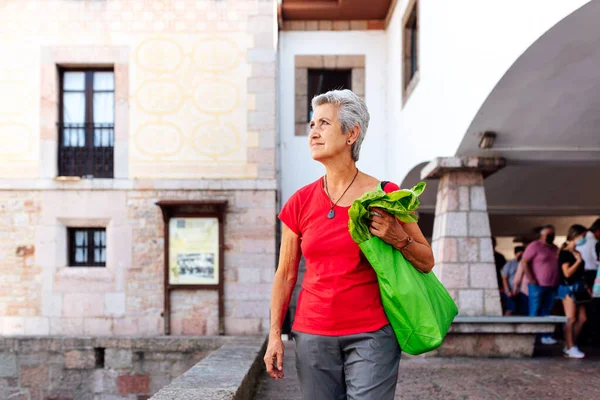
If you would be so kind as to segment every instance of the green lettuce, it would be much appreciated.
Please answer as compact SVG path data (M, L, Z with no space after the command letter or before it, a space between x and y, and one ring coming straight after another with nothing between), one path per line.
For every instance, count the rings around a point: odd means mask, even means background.
M414 213L420 204L418 198L423 192L426 186L426 182L420 182L411 189L402 189L389 193L387 193L380 189L366 193L352 204L349 210L349 231L354 241L360 244L372 238L369 228L371 218L369 208L381 208L387 211L396 217L401 221L407 223L417 222L418 219Z

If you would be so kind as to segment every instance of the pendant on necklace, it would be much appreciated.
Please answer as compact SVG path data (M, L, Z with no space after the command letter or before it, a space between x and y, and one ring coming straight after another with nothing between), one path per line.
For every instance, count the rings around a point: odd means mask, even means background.
M327 215L327 218L330 219L334 218L335 216L335 212L333 208L332 208Z

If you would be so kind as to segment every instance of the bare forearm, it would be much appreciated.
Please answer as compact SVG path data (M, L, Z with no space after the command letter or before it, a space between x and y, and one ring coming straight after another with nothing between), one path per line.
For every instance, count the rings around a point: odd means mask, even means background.
M291 298L297 279L297 277L290 278L285 276L282 270L279 270L275 275L271 299L271 320L270 335L281 335L281 329L285 315L288 309Z
M434 265L434 259L431 247L428 245L422 244L415 241L411 244L403 248L404 244L402 244L395 248L401 249L401 252L403 255L415 268L424 273L429 273Z

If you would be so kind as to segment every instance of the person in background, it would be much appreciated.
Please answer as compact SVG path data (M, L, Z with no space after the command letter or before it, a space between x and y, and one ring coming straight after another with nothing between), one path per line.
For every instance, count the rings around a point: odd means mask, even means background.
M599 265L598 256L596 253L596 246L600 237L600 219L597 219L592 225L580 242L576 247L576 250L580 253L585 264L585 270L584 272L586 284L590 289L593 285Z
M562 246L559 254L558 261L561 283L558 289L558 293L557 298L562 300L565 313L568 319L565 325L564 332L566 345L564 351L566 357L573 358L584 358L585 354L578 349L577 344L577 339L587 319L585 304L576 304L574 294L579 288L579 286L585 286L585 262L576 247L582 246L585 242L587 229L583 226L577 224L570 227L567 236L567 240Z
M519 262L519 264L514 278L513 285L513 296L516 300L517 306L517 314L527 316L529 315L529 307L528 286L529 282L524 272L523 263Z
M503 294L504 298L504 302L506 307L504 315L509 316L517 313L518 309L518 300L517 296L520 291L514 287L514 280L518 267L524 251L524 246L518 246L514 248L515 259L508 261L504 266L501 272L504 292Z
M598 260L600 253L600 217L591 225L580 245L575 248L581 254L585 267L584 275L586 286L590 289L594 287L594 282L597 276L600 263ZM583 343L600 340L600 299L596 298L587 304L586 308L588 319L580 335L580 343Z
M507 261L504 256L500 253L496 251L497 242L495 237L492 237L492 241L494 253L494 259L496 271L497 278L497 282L500 293L502 309L504 313L506 309L505 298L505 294L503 288L502 277L501 272L503 268Z
M523 265L523 271L529 282L528 286L529 304L529 316L545 316L550 315L555 301L557 287L560 281L559 271L557 267L558 259L558 248L554 245L555 233L555 229L553 225L547 225L542 228L539 239L529 244L524 253L521 262ZM542 344L555 344L558 342L548 334L544 334L541 339Z

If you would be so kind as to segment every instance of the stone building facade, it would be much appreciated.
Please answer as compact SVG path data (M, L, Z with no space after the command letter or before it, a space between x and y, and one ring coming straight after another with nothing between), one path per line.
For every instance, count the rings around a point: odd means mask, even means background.
M276 176L275 145L276 3L268 0L166 0L136 1L9 0L0 3L0 269L0 335L159 335L164 333L164 224L158 200L227 200L224 221L224 334L260 334L268 329L268 302L275 263ZM103 71L112 76L113 106L95 112L111 119L112 177L61 175L65 135L67 79L63 71ZM174 335L218 335L218 296L215 290L176 290L171 293L170 333ZM104 268L70 266L68 229L98 228L106 231Z

